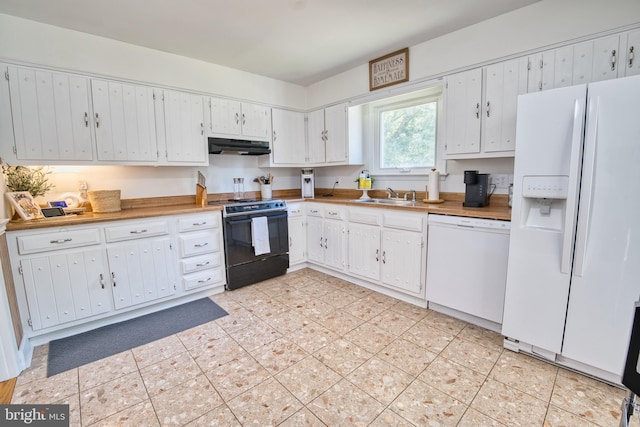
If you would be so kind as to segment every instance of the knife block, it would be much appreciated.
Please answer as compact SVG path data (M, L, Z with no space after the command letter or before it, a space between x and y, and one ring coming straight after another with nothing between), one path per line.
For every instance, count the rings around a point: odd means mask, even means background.
M196 185L196 205L200 207L205 207L208 203L207 199L207 195L206 188L199 185Z

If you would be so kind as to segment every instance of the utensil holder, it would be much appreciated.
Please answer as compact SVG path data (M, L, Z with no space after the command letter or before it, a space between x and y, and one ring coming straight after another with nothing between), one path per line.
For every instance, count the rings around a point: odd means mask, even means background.
M271 200L272 198L272 189L271 184L262 184L260 185L261 195L261 199L264 200Z

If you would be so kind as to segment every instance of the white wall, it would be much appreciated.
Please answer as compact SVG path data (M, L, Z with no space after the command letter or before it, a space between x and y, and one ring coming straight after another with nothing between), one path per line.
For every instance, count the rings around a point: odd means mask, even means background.
M133 45L0 14L0 59L89 73L214 94L299 109L311 109L349 99L368 96L368 63L359 66L306 88L200 61ZM421 44L410 47L410 74L412 82L484 62L640 22L640 0L543 0L537 3ZM47 198L66 192L76 192L79 180L87 180L91 189L121 188L124 198L148 197L193 194L197 170L202 170L208 178L209 192L233 192L232 177L245 176L247 190L259 189L252 179L270 171L258 167L255 157L211 156L211 164L207 169L188 167L90 167L55 170L56 188ZM463 192L462 171L472 169L487 173L513 173L513 159L448 161L447 170L450 175L443 181L441 191ZM331 188L338 177L338 188L355 188L353 181L363 166L316 168L316 186ZM390 187L400 190L424 190L426 178L391 178L377 179L374 188ZM273 189L300 188L299 168L270 170L276 178Z
M0 59L17 61L57 68L132 80L182 89L203 92L280 106L304 109L306 90L300 86L193 59L109 39L10 16L0 14Z
M543 0L533 4L414 46L410 46L410 82L435 77L461 68L536 49L640 22L640 0ZM307 108L311 109L356 97L365 96L369 93L368 78L368 64L364 64L309 86Z

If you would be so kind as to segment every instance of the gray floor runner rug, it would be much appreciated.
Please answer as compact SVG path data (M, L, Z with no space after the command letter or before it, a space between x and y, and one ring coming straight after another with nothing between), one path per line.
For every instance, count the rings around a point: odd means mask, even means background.
M106 326L76 335L50 342L49 347L47 373L48 377L151 342L216 319L225 316L227 312L208 298L198 300L122 322Z

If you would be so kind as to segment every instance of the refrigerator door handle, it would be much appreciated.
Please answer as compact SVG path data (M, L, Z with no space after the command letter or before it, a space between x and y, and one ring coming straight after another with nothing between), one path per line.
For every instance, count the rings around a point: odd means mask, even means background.
M565 222L562 245L561 272L565 274L569 274L571 269L571 262L573 243L575 236L575 222L578 200L578 187L580 176L580 161L582 154L582 139L584 130L585 114L583 100L576 99L574 103L573 120L573 127L571 141L571 151L567 201L566 199Z
M585 261L590 225L590 217L592 209L594 180L596 172L596 155L598 139L597 138L600 102L600 98L590 100L589 126L586 132L585 141L585 160L591 161L583 167L583 173L584 179L582 185L581 193L584 197L583 203L581 203L580 216L578 219L578 226L576 242L574 269L574 274L582 278Z

